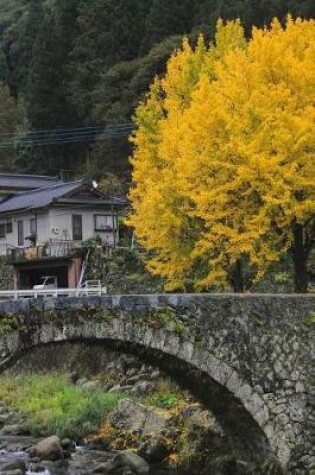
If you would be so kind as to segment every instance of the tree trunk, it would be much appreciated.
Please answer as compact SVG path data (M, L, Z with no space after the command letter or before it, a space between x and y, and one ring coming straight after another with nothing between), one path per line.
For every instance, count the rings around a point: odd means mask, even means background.
M243 268L242 264L241 259L238 259L233 267L232 272L231 270L230 282L232 286L235 293L243 293L245 289L244 279L243 272Z
M308 288L308 277L307 266L308 254L304 247L304 229L302 224L295 223L293 229L294 242L293 244L292 251L294 267L294 275L295 291L298 293L306 293Z

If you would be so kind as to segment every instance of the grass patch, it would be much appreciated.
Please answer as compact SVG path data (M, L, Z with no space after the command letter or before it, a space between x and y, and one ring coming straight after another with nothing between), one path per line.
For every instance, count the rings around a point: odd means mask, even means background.
M175 408L184 404L189 404L192 402L189 392L181 390L178 386L168 379L166 379L157 381L155 392L144 397L142 402L146 405L152 406L158 408L167 410Z
M180 403L184 401L181 395L173 393L168 392L166 393L162 393L150 395L146 397L145 402L146 404L157 407L158 408L163 408L167 409L175 407Z
M117 394L109 394L97 389L90 390L74 386L63 377L58 375L42 375L28 374L14 378L7 376L0 379L0 400L9 407L17 411L25 417L27 428L35 435L57 435L62 438L67 437L78 440L97 431L105 420L107 415L118 403L125 396Z

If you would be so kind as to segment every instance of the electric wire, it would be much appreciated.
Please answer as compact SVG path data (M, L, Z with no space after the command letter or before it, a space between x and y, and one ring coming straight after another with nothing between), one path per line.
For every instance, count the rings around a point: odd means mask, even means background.
M81 142L94 142L104 140L115 139L129 136L133 131L135 127L133 123L129 122L130 123L120 124L109 126L95 126L81 127L61 128L32 131L16 134L0 134L0 148L17 148L30 147L49 146L69 144L73 144Z

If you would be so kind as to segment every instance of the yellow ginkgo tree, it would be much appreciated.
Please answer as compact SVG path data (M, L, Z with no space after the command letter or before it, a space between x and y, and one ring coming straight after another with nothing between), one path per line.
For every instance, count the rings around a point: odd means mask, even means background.
M215 284L224 287L232 283L235 289L242 289L241 283L237 281L237 271L245 260L259 278L288 251L292 252L294 264L296 291L305 291L307 287L307 259L314 243L315 115L315 22L288 18L285 28L275 19L270 27L263 30L254 29L250 40L246 42L240 22L218 23L215 45L206 46L201 36L194 50L185 39L182 48L171 57L165 78L155 80L146 99L139 107L136 114L137 129L133 138L135 149L132 159L134 186L130 194L133 210L128 223L134 227L139 242L149 251L147 265L151 272L166 277L168 289L184 288L186 281L192 281L196 288L206 289Z

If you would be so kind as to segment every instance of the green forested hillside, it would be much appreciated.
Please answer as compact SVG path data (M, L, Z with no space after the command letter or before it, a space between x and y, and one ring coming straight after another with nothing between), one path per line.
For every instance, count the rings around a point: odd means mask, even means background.
M182 35L187 34L195 38L202 30L211 41L217 19L240 18L248 32L253 25L261 26L268 24L274 15L283 19L288 12L308 18L314 16L314 0L0 0L0 95L1 99L0 134L11 133L15 131L77 127L125 123L131 119L134 108L142 97L153 77L163 72L170 53L180 44ZM28 172L59 173L63 169L68 176L87 174L96 176L108 171L128 177L127 157L131 150L126 137L93 143L75 143L64 145L10 149L0 148L0 171L18 170Z

